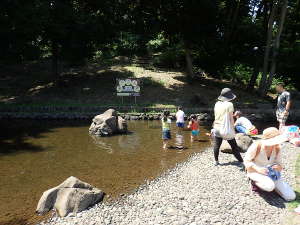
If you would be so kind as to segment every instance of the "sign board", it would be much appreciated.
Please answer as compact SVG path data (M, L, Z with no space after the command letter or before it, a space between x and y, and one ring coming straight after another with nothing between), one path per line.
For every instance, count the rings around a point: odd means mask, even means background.
M136 78L127 78L125 79L117 79L117 83L116 88L117 92L117 96L140 96L140 80Z

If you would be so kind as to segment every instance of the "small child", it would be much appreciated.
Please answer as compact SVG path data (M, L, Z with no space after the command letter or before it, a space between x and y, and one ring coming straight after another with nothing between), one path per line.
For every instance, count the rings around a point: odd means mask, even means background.
M169 141L171 138L171 130L170 132L171 126L171 119L169 118L170 114L170 112L168 111L164 111L163 114L163 118L161 119L162 123L162 133L163 145L163 149L166 149L168 146Z
M191 118L190 123L189 121L188 128L192 129L191 130L191 140L192 142L196 140L198 140L199 132L200 134L199 127L199 122L196 116L197 115L192 115Z

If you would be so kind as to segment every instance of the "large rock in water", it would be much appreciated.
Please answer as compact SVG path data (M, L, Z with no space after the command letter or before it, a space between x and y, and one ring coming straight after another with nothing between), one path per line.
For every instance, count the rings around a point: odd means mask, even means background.
M119 133L123 133L127 132L127 124L125 120L122 117L118 116L117 112L113 109L109 109L102 114L98 115L93 118L92 123L89 129L89 133L93 135L102 136L109 136L113 134Z
M104 197L104 193L100 190L91 186L90 184L83 182L75 177L72 176L67 179L61 184L44 192L38 203L36 211L39 214L43 214L51 210L51 209L55 209L61 217L67 216L71 212L76 213L80 212L97 203L101 201Z
M246 152L247 150L253 142L253 139L249 136L245 134L241 133L237 133L235 137L237 144L239 148L240 152ZM231 147L227 141L223 140L222 144L220 148L221 151L225 153L232 153L232 151Z

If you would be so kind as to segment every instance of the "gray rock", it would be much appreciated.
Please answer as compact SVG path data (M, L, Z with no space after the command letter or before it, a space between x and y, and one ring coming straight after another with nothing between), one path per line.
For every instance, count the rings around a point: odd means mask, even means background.
M246 152L247 150L253 142L253 139L249 136L245 134L239 133L237 133L235 137L236 141L240 151L242 152ZM220 150L225 153L232 153L232 151L231 147L228 142L224 140L221 145Z
M75 177L72 176L67 179L61 184L44 192L38 203L36 211L39 214L43 214L51 210L51 209L55 209L61 217L67 216L70 212L75 213L80 212L97 203L103 199L104 193L100 190L91 186L87 183L81 181Z
M118 116L117 112L113 109L109 109L102 114L98 115L93 118L92 123L89 129L89 133L93 135L100 136L107 136L118 133L122 133L127 132L127 126L126 121L122 118Z
M127 124L126 120L119 116L118 117L118 132L121 133L126 133L128 130Z

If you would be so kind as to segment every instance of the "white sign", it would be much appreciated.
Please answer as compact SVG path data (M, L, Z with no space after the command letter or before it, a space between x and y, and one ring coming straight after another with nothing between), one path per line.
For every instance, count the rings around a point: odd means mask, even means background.
M117 92L117 96L140 96L140 80L136 78L128 78L126 79L117 79L117 84L116 88Z

